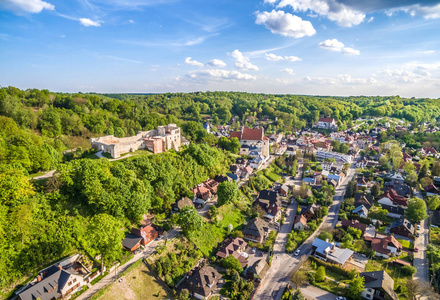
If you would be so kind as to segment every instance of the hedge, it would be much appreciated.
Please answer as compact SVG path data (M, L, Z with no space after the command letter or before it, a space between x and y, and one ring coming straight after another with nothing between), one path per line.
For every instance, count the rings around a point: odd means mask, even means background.
M334 264L328 263L321 260L315 257L311 256L309 258L310 260L315 262L317 265L324 266L324 268L339 274L348 278L349 278L351 274L346 270Z

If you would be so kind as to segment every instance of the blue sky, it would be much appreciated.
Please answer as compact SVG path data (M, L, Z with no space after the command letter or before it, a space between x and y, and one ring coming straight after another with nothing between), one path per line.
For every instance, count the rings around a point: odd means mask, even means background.
M399 95L407 97L440 97L440 1L382 0L263 0L259 1L161 0L0 0L0 86L12 85L23 89L37 88L63 92L184 92L213 90L322 95Z

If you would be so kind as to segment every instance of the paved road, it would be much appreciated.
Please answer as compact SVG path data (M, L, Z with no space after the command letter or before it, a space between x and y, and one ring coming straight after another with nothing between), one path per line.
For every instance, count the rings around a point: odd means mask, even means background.
M415 245L419 250L419 252L414 252L414 259L413 264L417 271L415 275L415 280L419 281L422 283L429 283L429 265L426 252L429 241L429 224L428 219L421 221L421 230L416 231L421 235L415 239ZM414 194L417 197L423 199L423 197L420 191Z
M333 294L314 286L310 285L304 288L300 288L302 294L306 299L311 300L335 300L337 296Z
M119 267L103 278L97 283L90 288L85 292L78 297L77 300L85 300L90 298L101 289L110 284L116 281L120 274L126 270L130 266L134 263L139 260L147 257L154 252L156 247L160 240L154 240L147 245L144 250L134 255L134 257L122 266ZM172 229L168 234L168 240L172 239L180 233L180 229Z
M342 202L344 198L346 187L348 183L353 177L355 173L355 167L353 163L346 176L340 186L336 189L336 193L333 199L333 203L329 209L329 214L325 218L317 230L299 247L300 253L300 257L294 257L290 254L279 251L280 246L276 244L277 248L274 247L274 255L271 267L256 294L254 299L274 299L279 300L281 298L284 287L290 282L291 275L296 271L312 252L312 244L314 239L320 232L329 230L335 227L338 220L337 216ZM280 245L282 239L286 239L287 234L285 235L282 234L280 238ZM291 213L289 218L293 218L293 213Z

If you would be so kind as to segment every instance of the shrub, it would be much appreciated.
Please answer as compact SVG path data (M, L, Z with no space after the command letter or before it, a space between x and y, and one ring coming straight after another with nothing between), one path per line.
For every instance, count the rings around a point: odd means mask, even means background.
M402 270L402 274L406 276L413 276L417 271L415 267L411 266L404 266L400 269Z
M318 282L322 282L326 279L325 278L326 275L324 266L320 266L317 270L315 274L315 281Z

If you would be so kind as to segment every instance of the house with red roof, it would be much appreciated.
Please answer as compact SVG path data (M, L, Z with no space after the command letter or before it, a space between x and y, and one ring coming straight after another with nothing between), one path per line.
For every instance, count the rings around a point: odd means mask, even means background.
M376 235L376 237L371 237L365 238L367 242L368 241L371 242L371 249L375 251L376 252L376 256L380 257L387 258L391 257L392 255L396 256L400 255L400 253L402 249L402 244L395 239L394 236L390 235L386 236L382 235Z
M249 155L254 151L257 155L261 155L267 159L269 156L269 146L270 140L264 134L264 128L252 128L242 127L241 131L234 131L230 132L230 138L235 137L239 139L241 145L240 152L241 155Z
M385 205L392 206L408 207L408 199L402 196L398 195L396 191L392 188L386 192L382 195L378 197L378 203Z
M422 156L423 157L430 156L437 157L438 155L438 153L434 148L430 147L424 147L418 150L418 154Z

